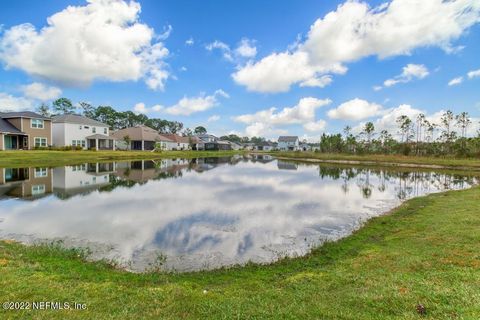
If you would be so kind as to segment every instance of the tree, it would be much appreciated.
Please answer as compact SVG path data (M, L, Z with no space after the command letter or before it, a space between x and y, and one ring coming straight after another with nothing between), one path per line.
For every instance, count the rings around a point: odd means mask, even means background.
M169 133L174 134L179 133L183 128L183 123L176 121L170 121L168 124Z
M402 138L401 141L404 142L408 143L411 136L412 126L412 121L409 117L405 115L401 115L396 119L396 123L398 124Z
M197 135L199 135L206 134L207 132L206 128L202 126L198 126L194 129L194 133Z
M461 130L461 145L462 153L466 153L466 142L467 130L471 123L471 119L470 118L468 112L463 112L456 116L456 124Z
M114 109L110 106L98 106L96 109L95 114L93 119L94 119L101 122L106 124L112 129L117 129L119 128L118 123L119 117L119 113Z
M52 106L54 111L58 114L69 114L74 113L75 109L75 107L69 99L63 97L53 101Z
M85 117L92 119L96 116L95 115L96 108L94 107L90 104L86 102L80 102L79 104L82 110L83 110L82 112Z
M416 153L418 156L419 150L419 144L422 139L422 129L425 123L426 119L425 114L421 113L417 115L416 120Z
M50 115L50 109L48 105L44 103L43 103L37 108L37 112L43 116L45 117L49 117Z
M371 142L375 129L374 124L371 122L367 122L364 127L363 129L363 133L365 134L367 138L368 148L370 148Z
M126 149L129 150L131 145L131 139L129 135L125 135L123 138L123 140L125 143L127 147Z
M182 133L183 136L185 137L189 137L193 136L193 131L189 128L185 128Z

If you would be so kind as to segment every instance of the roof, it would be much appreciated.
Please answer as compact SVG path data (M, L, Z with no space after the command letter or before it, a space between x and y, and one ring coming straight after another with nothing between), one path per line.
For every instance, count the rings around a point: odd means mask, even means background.
M100 134L93 134L95 135L87 136L86 139L97 139L101 140L99 139L106 140L115 140L115 138L113 137L108 136Z
M281 136L278 138L278 142L295 142L299 139L298 136Z
M70 123L88 125L105 127L109 127L108 125L96 120L91 119L81 115L73 114L62 114L64 115L59 115L53 116L53 123Z
M0 118L0 132L8 133L23 134L22 132L6 120Z
M191 139L192 138L180 136L176 134L161 134L165 137L177 143L190 143Z
M267 141L262 141L256 144L258 146L273 146L273 144L271 142Z
M125 136L129 136L130 140L139 141L167 141L172 142L174 141L160 134L155 130L149 127L142 125L138 125L140 126L131 127L119 130L114 132L111 136L118 140L123 140Z
M47 120L51 120L51 118L43 116L37 113L29 111L25 111L21 112L0 112L0 117L5 119L6 118L31 118Z

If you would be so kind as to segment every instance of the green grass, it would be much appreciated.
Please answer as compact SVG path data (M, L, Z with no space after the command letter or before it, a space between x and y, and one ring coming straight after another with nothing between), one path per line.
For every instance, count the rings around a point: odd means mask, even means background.
M106 264L83 262L80 253L74 250L64 250L54 246L40 246L28 247L12 242L0 242L0 285L1 301L67 301L87 304L87 311L0 311L0 319L176 319L180 318L197 319L364 319L480 319L480 187L471 189L431 195L411 200L389 214L370 220L365 227L341 241L326 244L305 257L285 260L267 266L251 265L224 270L182 274L133 274L114 269ZM423 304L427 311L425 316L418 315L416 304Z
M281 159L290 159L325 162L349 162L353 164L374 165L404 166L409 165L420 167L422 166L429 167L440 167L454 169L468 169L480 170L480 159L476 158L460 158L452 156L439 157L417 156L412 156L371 154L361 155L340 154L330 153L308 152L269 152L269 154Z
M229 156L235 154L241 153L241 151L165 151L161 152L139 151L55 151L31 150L29 151L0 151L0 167L47 166L55 167L53 166L71 165L89 162L99 162L123 160L139 160L137 159L151 160L165 158L185 158L212 157Z

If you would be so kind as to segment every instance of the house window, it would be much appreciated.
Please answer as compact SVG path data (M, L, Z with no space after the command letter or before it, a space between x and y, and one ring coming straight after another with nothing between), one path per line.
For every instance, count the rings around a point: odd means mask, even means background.
M44 127L44 120L40 119L31 119L31 126L32 128L43 129Z
M47 147L47 138L37 137L35 137L34 140L35 147Z
M96 127L92 127L92 133L96 133Z
M86 146L86 141L84 140L81 141L81 146L84 147Z
M84 129L89 129L89 126L84 126Z
M108 129L106 128L104 128L104 133L105 135L108 134Z
M72 140L72 146L76 147L77 146L85 147L85 140Z
M45 185L43 184L41 185L33 185L32 188L32 195L37 195L44 194L45 192Z
M81 126L80 124L79 129L82 130L82 125Z
M43 177L47 177L48 175L48 173L47 168L35 168L34 175L35 178Z

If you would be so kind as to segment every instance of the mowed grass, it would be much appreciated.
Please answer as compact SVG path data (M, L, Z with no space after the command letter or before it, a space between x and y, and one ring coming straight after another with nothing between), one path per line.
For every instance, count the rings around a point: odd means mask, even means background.
M480 188L436 194L411 200L389 214L371 220L361 229L349 237L337 242L324 245L305 257L285 260L269 265L250 265L223 270L183 274L133 274L114 269L106 264L82 262L81 254L74 250L63 250L53 246L27 247L13 242L0 242L0 301L52 301L86 303L87 310L39 311L0 311L0 319L233 319L480 319ZM420 304L426 308L426 315L419 314L415 308Z
M387 155L377 154L356 155L346 154L311 152L269 152L269 154L281 159L290 159L303 160L331 162L344 161L357 162L365 164L378 165L385 165L396 166L403 165L436 166L454 169L461 168L468 168L476 170L480 170L480 158L460 158L453 156L438 157L420 156Z
M26 150L24 151L0 151L0 167L46 166L55 167L53 166L71 165L89 162L100 162L126 160L152 160L166 158L187 158L210 157L230 156L235 154L242 153L242 151L165 151L161 152L141 151L65 151L39 150Z

